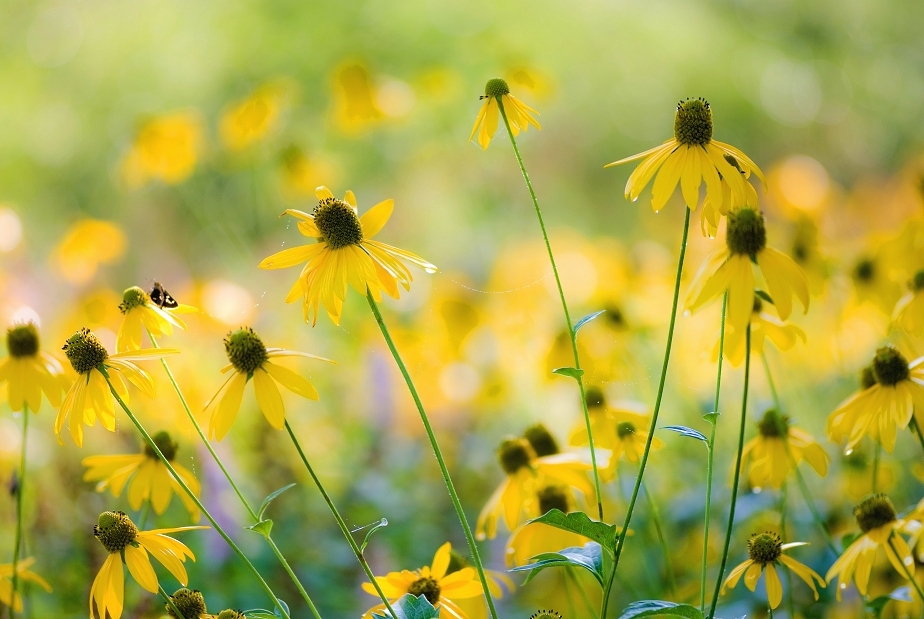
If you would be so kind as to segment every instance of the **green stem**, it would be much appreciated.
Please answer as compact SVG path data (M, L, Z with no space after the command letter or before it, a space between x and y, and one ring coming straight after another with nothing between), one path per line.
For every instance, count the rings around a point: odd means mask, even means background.
M572 580L582 597L588 612L593 619L598 619L598 616L582 584L574 572L574 568L567 566L566 569L568 575Z
M686 207L682 238L674 286L671 314L665 352L663 361L659 386L645 447L639 466L638 474L622 528L620 532L615 553L613 569L608 583L604 590L601 614L602 619L606 619L606 612L615 575L637 499L650 452L662 401L675 327L681 280L687 242L691 212L690 208Z
M663 556L670 594L674 600L679 599L676 586L672 565L670 550L665 537L663 524L660 513L646 484L643 481L643 489L656 533L661 547Z
M15 530L11 581L12 593L11 597L14 601L19 586L18 567L22 543L23 502L26 470L26 456L27 448L29 411L28 406L24 404L22 412L23 418L23 431L22 435L20 465L18 473L16 492L16 526ZM13 619L14 615L13 603L9 608L9 618Z
M356 557L392 618L398 617L376 579L361 550L356 543L347 524L339 512L308 460L287 419L284 424L290 438L311 478L322 495L337 523L342 533L348 542Z
M158 588L161 595L164 599L167 605L172 610L174 614L177 619L184 619L185 615L178 609L170 595L166 593L162 586L158 583Z
M746 330L745 368L739 436L734 473L731 501L722 557L709 613L708 619L714 619L719 594L727 562L736 509L746 422L747 416L747 403L749 383L751 336L750 323Z
M143 437L146 442L164 464L172 476L186 493L232 550L245 563L267 595L273 600L274 605L281 612L284 619L290 619L288 612L256 568L236 544L218 523L196 495L176 471L169 460L165 457L158 446L112 386L108 372L105 367L101 365L98 370L103 374L113 396L123 410Z
M161 358L161 361L165 371L190 421L201 440L233 489L235 493L255 524L261 520L244 496L211 444L192 412L165 358ZM322 619L313 601L271 536L268 533L265 537L274 554L287 573L308 606L315 619ZM147 331L150 340L154 348L159 348L157 341L151 333Z
M780 534L783 541L789 539L786 531L787 519L787 513L786 509L787 501L787 483L784 481L781 488L780 501ZM787 585L787 603L789 619L795 619L794 608L794 602L792 590L791 570L785 570Z
M713 477L714 449L717 426L717 417L713 417L711 423L711 430L709 440L707 444L707 482L704 515L704 536L702 562L701 568L700 607L701 612L705 612L705 604L709 534ZM716 385L713 413L718 415L718 411L720 398L724 351L725 329L728 296L726 292L723 298L722 312Z
M577 334L574 329L557 267L536 194L530 180L508 120L501 97L497 97L497 103L523 177L531 197L540 226L561 302L568 330L572 348L575 369L579 371L575 379L578 383L585 426L587 432L597 499L598 515L600 521L604 520L600 480L590 420L577 345Z
M910 572L905 564L901 560L904 575L911 583L923 603L924 601L924 593L918 583ZM901 558L901 556L897 551L894 545L892 538L895 534L893 530L890 534L888 541L889 545L896 557Z
M464 532L475 567L482 585L484 594L488 604L492 619L499 619L480 555L470 526L467 520L460 500L454 486L440 448L434 433L428 416L423 406L415 386L386 326L377 304L367 287L367 300L377 323L389 349L404 379L414 401L442 475L455 510Z
M881 453L881 445L877 442L875 447L873 464L872 468L871 493L877 493L878 477Z

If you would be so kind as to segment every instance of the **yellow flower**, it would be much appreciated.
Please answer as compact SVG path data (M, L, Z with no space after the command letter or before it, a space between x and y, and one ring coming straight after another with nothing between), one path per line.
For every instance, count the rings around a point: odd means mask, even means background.
M860 593L866 595L871 572L879 547L883 548L889 561L899 574L905 576L906 571L913 576L916 570L909 546L898 533L917 533L921 527L921 523L912 519L899 519L891 500L884 494L876 494L866 497L854 510L854 515L862 534L853 541L831 567L826 575L828 583L838 575L837 600L841 600L841 593L853 579Z
M781 488L787 477L804 458L821 477L826 476L829 459L823 448L804 430L790 425L789 416L781 415L774 409L768 409L758 424L759 435L747 443L742 454L746 465L750 463L749 482L753 487L759 488L768 484L777 489ZM782 438L784 432L787 438Z
M754 308L755 290L755 279L752 263L756 263L762 274L773 302L781 319L788 320L792 310L792 296L797 297L806 312L810 303L806 275L793 260L781 252L767 246L764 220L760 212L750 207L743 207L729 212L726 236L726 246L715 253L702 265L693 282L685 304L688 311L695 312L704 305L728 292L728 302L727 323L731 329L745 331Z
M768 312L764 311L764 303L759 296L755 295L753 309L750 319L751 337L751 353L758 355L763 353L765 340L769 339L781 350L786 351L794 347L798 340L806 343L806 336L803 330L794 325L784 323ZM746 332L738 329L728 329L725 334L724 347L724 357L735 366L739 366L744 359L746 348ZM719 341L717 341L713 350L712 357L714 361L718 359Z
M901 286L889 259L889 255L885 250L886 242L874 255L864 255L858 258L851 270L851 277L854 287L855 302L859 305L869 303L878 308L884 313L888 314L894 308L896 303L902 296Z
M910 363L899 351L890 345L878 349L871 365L861 376L861 390L847 399L827 418L827 433L832 440L838 442L848 437L847 451L852 450L864 436L868 435L879 443L891 454L894 449L898 430L906 428L917 410L920 414L919 425L924 423L924 356Z
M27 404L33 413L37 413L41 406L43 391L51 406L56 407L60 405L62 390L63 368L56 358L40 350L38 329L32 322L11 327L7 331L7 348L9 355L6 359L0 362L0 386L4 382L8 382L8 402L12 411L21 411Z
M743 152L732 146L712 139L713 129L712 111L708 103L702 98L683 101L678 104L674 124L675 137L652 149L606 165L610 167L645 158L629 178L625 190L625 196L635 202L645 187L657 173L652 192L652 207L656 213L663 208L679 182L684 199L689 208L695 209L699 201L699 188L705 181L707 198L712 209L721 210L746 204L748 200L746 185L752 171L765 183L763 173ZM723 179L727 183L729 198L723 195ZM734 166L729 157L736 161Z
M425 566L413 571L392 572L383 577L376 577L377 582L392 605L404 595L409 593L415 596L423 595L434 607L444 609L449 617L457 619L468 619L468 615L458 606L456 601L483 595L483 588L474 569L469 566L448 574L451 556L451 545L448 541L438 549L430 566ZM384 609L384 603L371 608L363 615L364 619L371 617L373 612L381 613ZM370 583L362 583L363 590L373 595L378 595L374 586Z
M513 136L519 135L520 130L527 131L530 124L541 130L541 126L532 115L539 113L511 95L507 82L501 78L493 78L486 83L484 95L479 98L485 100L479 111L470 136L470 141L478 134L478 143L483 149L487 149L497 129L501 107L505 113Z
M318 243L287 249L264 259L259 266L264 269L288 268L307 261L286 299L288 304L302 297L305 320L316 324L318 309L322 303L333 323L339 325L343 302L349 285L364 296L368 290L376 300L381 300L380 290L395 298L400 298L398 283L408 291L413 277L403 260L418 265L430 273L436 272L436 267L414 254L380 242L372 240L390 218L395 203L391 199L380 202L359 218L354 193L347 190L343 201L335 199L327 187L321 186L316 191L319 202L312 215L291 208L284 212L299 219L298 228L304 236L317 238Z
M510 592L514 591L515 585L513 581L506 573L485 568L485 575L490 593L495 600L503 598L505 588ZM455 604L471 619L484 619L488 618L486 599L481 596L454 600ZM446 575L448 576L462 569L470 567L468 559L455 550L450 549L450 559L449 566L446 571Z
M124 254L127 242L124 232L112 222L90 219L84 219L72 224L53 252L52 259L55 266L69 282L80 284L88 283L95 275L100 265L116 263Z
M118 308L124 317L117 333L117 349L119 353L141 349L142 333L145 329L155 338L172 334L174 326L187 330L186 323L172 314L177 313L188 313L196 310L191 306L178 304L174 307L160 306L153 302L150 295L138 287L131 287L124 291L122 301ZM164 294L163 288L155 284L158 294Z
M195 561L193 553L182 543L165 534L169 533L210 528L205 526L194 526L140 531L125 513L108 511L101 514L94 529L94 535L109 553L91 586L89 606L91 619L95 619L97 610L101 619L106 619L107 612L111 619L120 619L124 606L124 580L123 563L127 566L132 577L147 591L157 594L159 586L158 579L150 560L149 553L159 562L184 586L189 582L184 563L187 557Z
M493 539L496 535L498 519L502 517L511 532L526 519L538 517L543 514L540 490L551 488L560 493L570 487L577 488L587 500L592 501L595 495L593 486L586 475L592 465L572 454L559 453L557 443L543 426L535 426L526 432L526 438L504 440L498 451L498 458L506 476L480 512L476 526L476 538L481 539Z
M178 111L154 117L143 124L139 130L131 147L122 164L122 172L127 184L133 188L142 186L151 180L160 180L168 184L176 184L183 181L192 174L199 156L203 139L201 123L198 116L194 112L186 111Z
M365 66L357 62L351 62L342 66L336 71L333 82L333 88L334 114L337 125L346 133L356 133L375 123L384 116L376 101L376 92L369 72Z
M199 509L149 445L145 444L141 453L136 455L102 455L85 458L82 463L88 469L83 476L83 481L98 481L96 489L99 493L109 489L114 497L119 497L123 489L128 485L128 499L132 509L139 510L144 502L149 500L156 514L164 514L175 491L181 499L194 522L199 520ZM201 487L194 474L185 467L174 461L178 447L167 432L161 431L153 437L155 443L182 479L198 497Z
M731 207L739 205L734 204L731 187L723 177L721 184L720 200L716 201L714 196L707 195L703 202L703 208L701 212L701 229L704 236L715 238L722 216L727 216ZM740 206L748 206L756 210L759 209L759 201L755 188L748 182L744 182L745 200ZM727 155L726 160L737 169L739 168L738 161Z
M78 377L67 393L59 410L55 423L55 431L59 438L66 419L70 415L69 430L75 443L82 447L83 437L83 424L93 427L98 419L107 430L115 433L115 418L114 399L110 392L106 377L111 381L114 390L124 402L129 403L129 394L122 377L127 379L149 397L154 397L155 390L152 378L134 363L160 358L179 353L177 349L166 348L137 350L110 355L96 336L89 329L83 328L68 339L64 347L65 353Z
M622 402L611 408L607 406L602 391L596 387L589 387L586 393L586 397L595 447L611 450L609 462L600 469L603 478L608 481L615 476L618 462L623 456L631 463L636 464L640 461L648 438L649 416L643 413L643 405L633 402ZM574 426L569 439L570 445L588 445L586 423L582 420ZM663 443L656 436L652 441L652 449L660 449ZM598 465L601 458L598 454Z
M816 600L820 599L815 583L815 579L821 587L825 586L824 580L813 570L801 563L783 554L783 551L808 544L803 542L795 542L783 544L779 535L770 532L751 536L748 542L749 559L736 566L723 583L721 594L728 587L735 588L743 574L746 586L753 592L761 575L766 573L766 588L769 606L773 609L778 607L782 599L782 584L777 571L777 566L784 565L811 587Z
M914 276L910 284L911 290L904 295L897 303L892 315L894 323L908 333L915 336L920 336L924 331L924 270L919 270Z
M240 151L257 142L273 130L281 111L284 100L284 92L280 84L268 84L259 88L243 100L232 105L223 113L220 123L219 130L223 142L231 151Z
M20 592L13 592L12 578L13 574L13 569L12 564L0 564L0 604L10 607L17 612L22 612L22 602ZM37 574L28 569L35 563L35 557L29 557L19 561L17 565L17 580L20 585L25 581L30 581L36 583L47 592L51 592L52 589L49 583Z
M221 373L233 372L205 406L206 411L216 400L218 404L210 419L209 434L218 440L223 438L233 424L239 411L246 383L252 378L258 405L268 423L276 430L283 429L285 422L285 409L277 382L298 395L313 400L319 400L318 392L308 380L288 369L271 362L270 359L292 356L297 356L327 361L331 361L311 354L277 348L266 348L259 336L252 329L244 328L229 334L224 343L230 363L221 369Z

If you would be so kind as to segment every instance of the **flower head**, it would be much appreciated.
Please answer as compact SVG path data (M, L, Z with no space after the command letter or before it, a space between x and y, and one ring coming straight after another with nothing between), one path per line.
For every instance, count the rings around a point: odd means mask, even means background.
M722 594L728 586L734 589L743 574L746 586L753 592L761 575L766 573L766 587L769 605L773 609L778 607L782 599L782 585L778 572L778 566L784 565L811 587L816 600L820 598L814 581L823 588L825 584L821 576L805 565L785 555L783 551L808 544L803 542L783 543L779 535L769 532L751 535L748 542L748 559L732 569L722 586Z
M260 337L251 328L243 328L229 334L223 343L230 363L220 371L231 374L205 406L206 410L217 402L210 421L209 433L218 440L222 439L233 424L239 411L245 386L252 378L258 405L267 420L274 429L281 430L285 423L285 409L277 383L305 398L315 400L319 398L317 391L308 380L294 372L271 361L280 357L297 356L333 362L325 358L310 354L278 348L267 348Z
M152 337L159 337L172 334L174 326L187 330L186 324L174 314L195 311L191 306L178 304L174 307L160 306L152 301L151 295L136 285L123 291L123 299L119 306L123 319L117 334L117 352L124 352L141 349L143 331L147 330ZM154 289L159 294L163 294L160 285L156 283Z
M826 476L829 459L823 448L805 431L790 424L788 416L779 414L775 409L768 409L758 424L759 435L746 444L743 450L744 465L749 467L749 482L753 487L758 488L769 485L775 488L781 488L787 477L804 458L820 476Z
M13 570L12 564L0 564L0 603L18 612L22 612L22 599L19 591L14 592L12 584ZM17 580L20 584L25 581L34 582L48 592L52 591L51 585L43 578L29 569L35 562L35 557L29 557L20 560L16 566Z
M491 78L486 84L484 94L479 98L484 101L480 109L470 136L470 142L474 139L477 133L478 143L483 149L487 149L497 129L499 115L504 114L514 137L522 130L526 132L531 124L538 129L542 128L533 116L537 111L522 102L511 94L508 83L503 78Z
M191 590L183 586L173 594L169 596L171 603L164 604L167 615L176 619L198 619L207 612L207 607L203 594L198 590ZM181 616L177 616L174 607L180 612Z
M70 416L69 427L70 433L77 446L83 446L83 424L93 427L98 419L107 430L115 433L115 417L114 400L109 385L123 402L128 403L130 395L122 378L126 379L151 398L155 396L154 380L135 363L140 362L180 353L177 349L164 348L136 350L110 355L98 338L89 329L83 328L67 339L63 349L78 377L67 393L59 410L55 423L55 431L59 438L66 419Z
M169 184L178 184L191 175L199 158L203 140L201 121L196 113L188 111L179 111L154 117L141 126L128 153L123 161L122 172L129 187L139 187L152 180L159 180Z
M382 291L394 298L400 298L399 284L407 291L413 278L404 261L420 266L430 273L436 272L436 267L410 252L373 240L391 216L394 204L392 200L387 200L374 206L361 217L358 215L355 196L348 190L343 200L337 200L326 186L317 188L318 205L312 214L290 209L284 212L299 219L298 228L303 235L317 239L317 243L287 249L266 258L258 265L264 269L287 268L306 262L298 278L286 298L287 304L302 298L305 320L316 324L318 309L322 304L334 324L339 324L348 285L363 295L370 293L376 300L380 300Z
M0 384L8 382L8 401L12 411L21 411L27 405L35 414L40 410L43 392L53 408L60 405L62 391L63 369L59 361L50 355L40 350L40 341L38 329L32 322L8 327L6 338L8 357L0 362Z
M223 143L232 151L240 151L258 142L275 128L285 100L283 88L278 84L268 84L259 88L244 99L233 104L226 109L221 118L219 129Z

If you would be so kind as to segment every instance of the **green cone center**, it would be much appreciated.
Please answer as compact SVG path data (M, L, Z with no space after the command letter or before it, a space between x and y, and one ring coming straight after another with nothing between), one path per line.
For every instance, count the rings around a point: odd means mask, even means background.
M498 450L498 459L503 470L509 474L513 474L525 467L528 467L535 456L533 449L529 442L525 439L508 439L503 441Z
M862 390L865 390L877 384L877 379L872 365L862 368L859 377L859 382Z
M174 442L169 434L165 431L160 431L152 437L153 441L166 459L171 462L174 460L178 449L178 443ZM144 452L146 456L152 459L159 460L155 451L149 444L145 443L144 448Z
M909 378L910 374L907 360L898 350L891 346L886 346L878 349L872 363L872 370L877 382L885 386L893 386L900 382Z
M524 433L524 437L530 444L538 457L553 455L560 453L557 442L544 425L537 424L527 429Z
M123 299L119 306L119 308L122 314L126 314L131 310L138 307L145 306L149 300L149 298L146 292L137 286L134 286L127 289L123 292Z
M633 423L629 422L622 422L617 425L617 434L620 439L623 439L635 433L636 429Z
M363 232L359 217L354 209L344 201L331 198L327 198L320 201L314 212L314 222L321 234L322 241L333 249L337 249L358 244L363 240Z
M96 336L88 328L83 328L67 339L63 349L74 370L80 374L85 374L97 367L108 358L108 352Z
M501 78L493 78L488 80L485 86L484 94L484 98L494 98L509 94L510 92L509 86L505 80Z
M165 604L167 614L175 619L199 619L201 615L205 614L207 610L204 597L200 591L181 588L169 597L183 617L177 617L170 604Z
M913 279L912 277L911 287L914 292L918 292L924 290L924 270L920 270L915 273Z
M745 207L729 213L726 240L729 250L734 254L753 257L766 246L766 230L763 216L757 211L749 207Z
M224 341L226 352L230 362L236 370L249 376L267 361L268 355L266 348L259 336L251 328L244 328L229 334Z
M767 532L765 533L752 535L748 542L748 548L749 558L754 561L761 564L771 563L777 560L780 556L782 552L782 541L779 535Z
M854 514L857 524L864 533L894 521L898 518L893 504L887 495L880 493L866 497L854 509Z
M547 513L553 509L557 509L567 514L570 511L567 490L566 486L556 485L553 485L544 487L538 491L537 496L539 503L541 514Z
M781 415L774 409L770 409L765 412L763 417L758 423L758 428L760 435L766 438L779 438L788 433L789 425L789 417L785 415Z
M712 140L713 126L712 112L707 100L700 98L679 102L675 114L674 131L675 139L682 144L689 145L706 145Z
M588 409L592 409L603 408L605 405L605 397L603 392L598 386L589 386L585 392L585 401Z
M33 323L28 323L9 328L7 332L7 346L10 356L15 358L32 357L38 354L39 348L39 335L38 330Z
M417 580L410 584L407 592L414 596L424 595L429 602L434 605L439 601L441 588L438 582L434 578L425 577Z
M94 527L94 535L106 549L110 553L120 552L129 545L134 543L139 531L129 517L123 511L116 512L109 511L101 513L98 518L98 522Z

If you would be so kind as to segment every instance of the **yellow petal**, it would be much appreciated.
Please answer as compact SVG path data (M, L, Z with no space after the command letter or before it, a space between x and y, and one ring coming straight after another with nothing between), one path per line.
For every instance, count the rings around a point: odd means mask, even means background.
M365 213L360 219L364 239L371 239L382 229L389 219L393 211L394 203L394 199L388 199L374 206Z
M253 377L256 396L258 404L265 417L271 426L275 429L280 430L284 427L285 421L285 414L284 405L280 393L276 384L267 372L260 367L254 371Z

